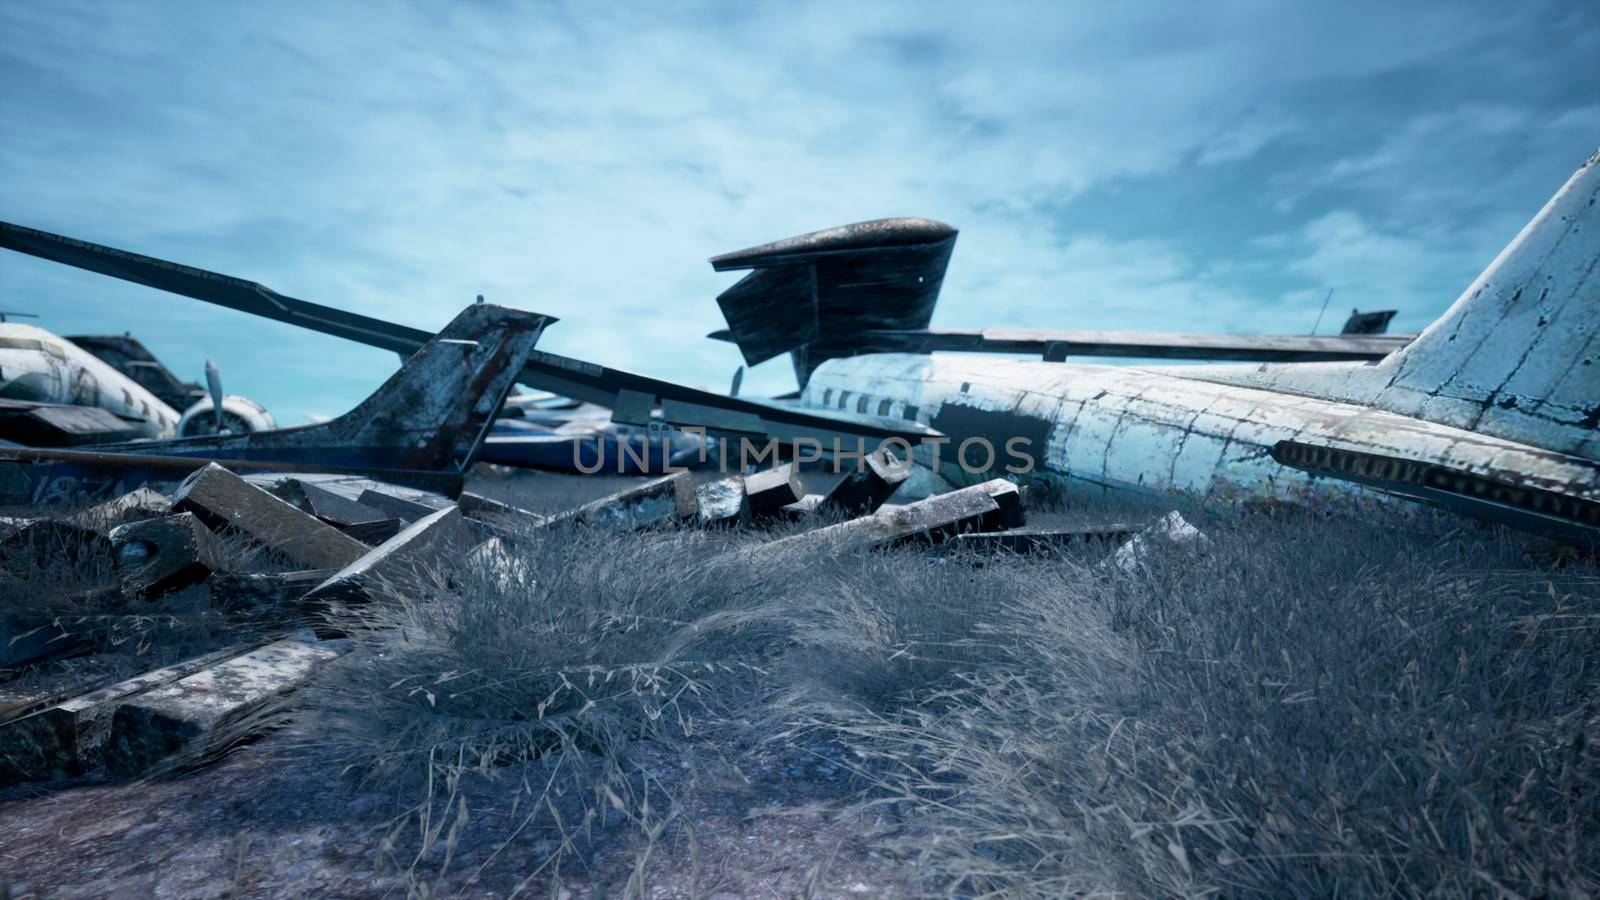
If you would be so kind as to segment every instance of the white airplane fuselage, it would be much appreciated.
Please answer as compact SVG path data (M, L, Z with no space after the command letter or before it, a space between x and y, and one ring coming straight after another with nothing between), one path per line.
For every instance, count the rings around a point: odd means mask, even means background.
M1201 496L1255 496L1291 500L1304 496L1310 477L1273 459L1268 452L1277 441L1290 440L1446 466L1488 477L1536 477L1600 499L1600 471L1593 462L1554 451L1360 405L1200 380L1183 368L1064 364L970 356L875 354L832 360L817 368L801 397L803 405L918 421L942 433L950 442L916 447L915 460L930 466L937 445L940 473L953 481L975 482L1022 468L1075 485L1158 493L1185 492ZM1323 482L1339 490L1355 487L1345 482Z
M20 323L0 323L0 398L46 403L94 406L107 410L122 419L139 425L140 436L153 438L171 436L179 418L178 413L147 390L103 361L74 344L44 329Z

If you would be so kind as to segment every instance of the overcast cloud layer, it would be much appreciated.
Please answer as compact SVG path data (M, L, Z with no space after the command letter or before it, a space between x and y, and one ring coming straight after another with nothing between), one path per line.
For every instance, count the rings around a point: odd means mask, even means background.
M93 3L11 0L0 4L0 218L257 280L287 294L435 329L475 296L560 316L542 347L612 365L721 389L739 361L736 350L701 337L723 325L713 298L736 277L710 271L707 256L817 228L882 216L929 215L962 229L934 324L1309 332L1327 289L1335 291L1325 331L1352 308L1398 308L1397 331L1431 322L1600 142L1600 7L1591 2L1454 3L958 4L347 4ZM395 368L393 355L10 253L0 256L0 308L36 312L58 333L133 331L182 375L196 379L207 355L222 363L227 389L259 398L287 425L349 408ZM793 386L786 361L756 369L746 386L772 392Z

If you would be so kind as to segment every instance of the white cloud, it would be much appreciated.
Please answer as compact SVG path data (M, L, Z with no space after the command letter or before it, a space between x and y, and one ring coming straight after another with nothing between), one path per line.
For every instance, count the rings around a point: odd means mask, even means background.
M3 217L259 280L289 294L434 328L476 295L561 316L544 346L605 363L720 387L739 360L735 350L700 338L722 324L712 299L734 279L709 271L707 255L815 228L885 215L933 215L963 229L938 322L953 325L1012 321L1066 326L1282 329L1303 318L1295 293L1368 261L1335 252L1365 242L1375 253L1428 192L1462 189L1421 179L1413 193L1395 185L1418 171L1428 142L1450 139L1449 111L1399 112L1422 123L1388 136L1381 118L1350 134L1347 122L1322 122L1320 103L1369 112L1397 104L1375 80L1448 64L1506 31L1506 21L1470 8L1376 4L1362 11L1238 2L1190 6L841 4L661 7L624 5L404 6L164 4L160 7L20 1L0 7L0 206ZM229 360L230 387L260 396L288 422L304 411L346 408L387 373L393 356L318 338L27 260L0 258L0 291L49 298L58 329L133 330L189 371L208 353ZM1281 248L1241 242L1234 268L1159 221L1133 240L1072 217L1083 192L1133 179L1203 180L1254 162L1272 148L1285 149L1297 171L1346 160L1330 186L1366 191L1372 207L1353 210L1366 235L1331 233L1327 207L1290 210L1323 223L1318 232L1293 220L1257 223L1255 232L1291 234ZM752 374L750 390L782 388L788 367L777 363ZM1509 127L1482 135L1484 160L1529 129ZM1250 273L1277 265L1287 279L1268 290ZM1275 197L1281 169L1266 169L1257 182ZM1406 275L1385 296L1424 286ZM1385 250L1437 253L1431 243ZM1506 117L1536 115L1503 102Z

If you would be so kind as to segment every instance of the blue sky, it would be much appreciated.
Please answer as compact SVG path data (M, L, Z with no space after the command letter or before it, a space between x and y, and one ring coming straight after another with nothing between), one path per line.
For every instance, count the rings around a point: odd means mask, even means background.
M435 329L475 296L560 316L541 346L559 353L721 389L739 361L736 350L701 337L722 324L713 297L737 277L710 271L710 255L834 224L900 214L936 217L962 230L934 324L1309 332L1326 290L1336 290L1325 330L1353 307L1400 309L1396 329L1417 330L1442 311L1600 142L1600 5L1590 2L1036 4L134 3L9 0L0 4L0 218L257 280L287 294ZM227 389L259 398L287 425L348 409L394 369L394 355L8 253L0 257L0 308L33 311L58 333L133 331L183 376L198 378L207 355L222 363ZM746 389L776 391L793 386L786 360L753 371Z

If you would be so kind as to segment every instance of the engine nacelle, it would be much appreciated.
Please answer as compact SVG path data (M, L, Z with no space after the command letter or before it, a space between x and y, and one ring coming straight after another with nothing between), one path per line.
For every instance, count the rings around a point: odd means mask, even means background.
M222 402L222 426L227 433L238 434L274 430L277 426L271 414L260 404L246 397L238 395L224 395ZM219 434L211 398L207 397L196 402L183 412L176 427L177 437L192 437Z

